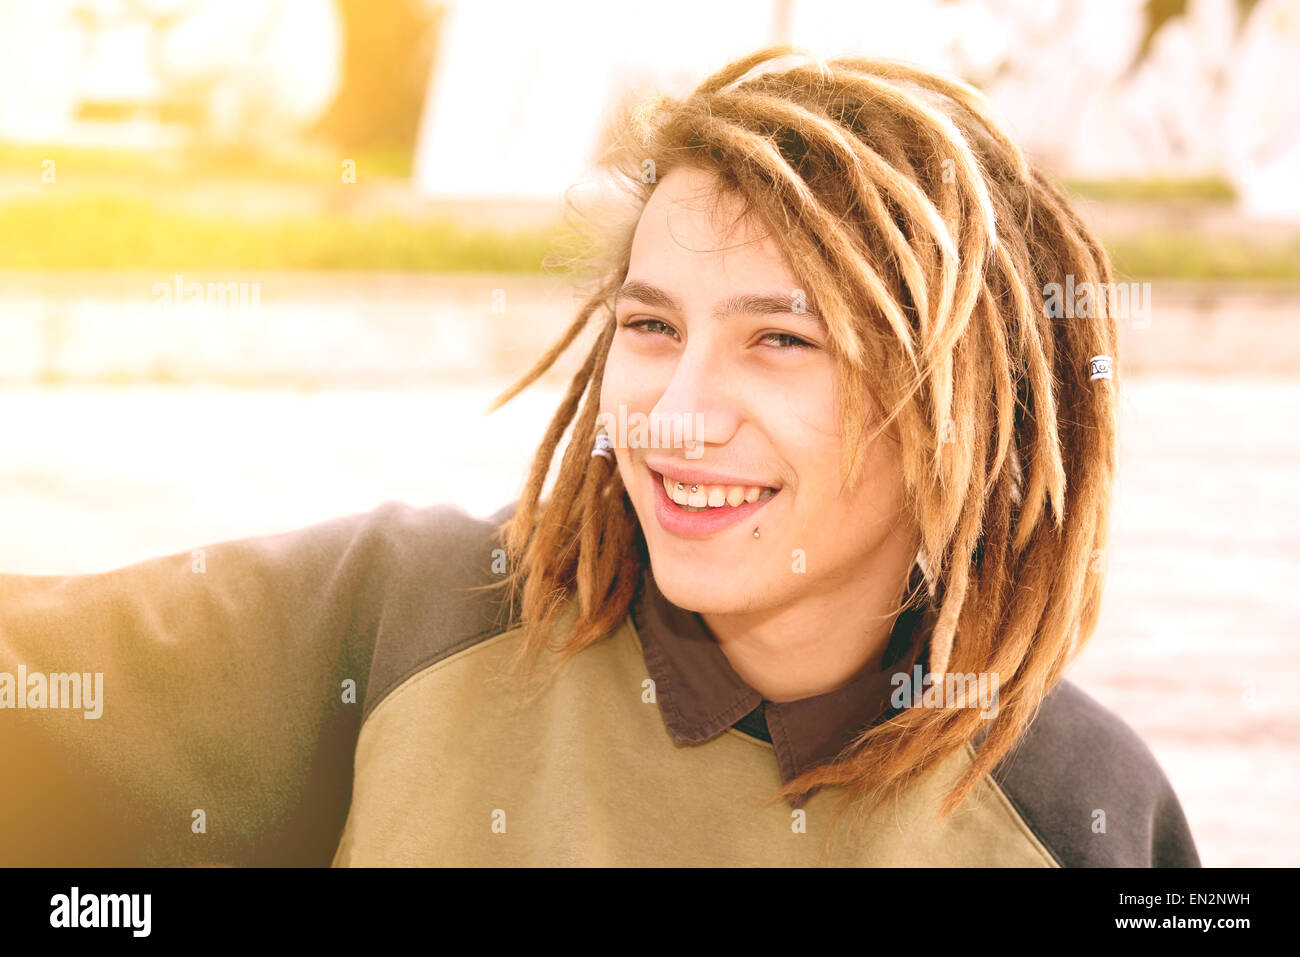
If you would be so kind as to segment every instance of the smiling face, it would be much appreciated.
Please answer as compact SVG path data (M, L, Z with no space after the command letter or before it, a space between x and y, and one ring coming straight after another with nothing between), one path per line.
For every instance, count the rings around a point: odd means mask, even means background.
M766 227L752 219L737 221L742 201L726 194L718 204L716 178L702 170L681 166L661 178L643 212L634 235L628 275L617 303L617 329L608 355L601 390L602 420L628 424L623 436L610 429L619 470L643 530L657 584L672 603L689 610L718 615L763 612L860 588L879 593L882 579L903 581L915 558L919 536L907 511L896 443L888 433L868 444L862 480L853 488L842 488L840 423L835 384L836 369L825 324L814 314L815 289L804 294L787 258ZM662 429L637 435L637 422ZM668 440L675 426L678 447ZM665 441L645 442L648 433Z

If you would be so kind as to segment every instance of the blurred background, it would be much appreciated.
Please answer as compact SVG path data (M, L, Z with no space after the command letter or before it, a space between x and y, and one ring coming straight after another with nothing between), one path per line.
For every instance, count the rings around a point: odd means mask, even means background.
M655 88L682 93L729 60L770 42L792 42L820 52L898 57L963 76L986 91L1031 157L1066 186L1111 251L1120 279L1150 284L1150 311L1121 324L1122 450L1104 616L1071 676L1143 734L1174 783L1207 866L1300 864L1300 652L1300 507L1296 502L1300 406L1300 4L1294 0L855 0L661 0L635 21L599 3L372 0L0 0L0 571L36 574L94 572L224 539L287 530L398 499L417 505L452 502L482 516L517 497L528 461L578 355L494 416L481 411L567 324L577 304L571 278L542 262L565 232L564 194L588 172L604 121L629 93Z

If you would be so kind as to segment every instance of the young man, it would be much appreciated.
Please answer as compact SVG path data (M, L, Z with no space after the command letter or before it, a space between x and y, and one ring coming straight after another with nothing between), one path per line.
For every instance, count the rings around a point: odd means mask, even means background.
M1115 325L1102 308L1065 321L1043 306L1046 285L1109 282L1107 257L1056 190L1028 165L969 87L891 63L849 59L775 69L784 47L731 63L686 98L643 104L621 122L606 166L625 175L631 214L599 244L596 288L563 338L502 401L538 377L596 316L601 330L541 445L521 501L488 520L395 504L293 533L210 546L201 576L179 555L96 576L0 579L0 668L104 674L101 717L29 708L5 712L7 757L27 769L4 819L20 826L0 847L54 864L104 861L383 864L591 864L1198 865L1180 805L1148 749L1130 729L1060 676L1097 621L1115 449ZM549 495L544 483L570 430ZM43 850L52 835L69 842L61 854Z

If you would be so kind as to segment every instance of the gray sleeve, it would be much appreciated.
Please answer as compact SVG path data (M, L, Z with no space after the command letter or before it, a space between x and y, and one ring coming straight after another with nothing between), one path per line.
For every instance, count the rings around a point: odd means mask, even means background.
M513 512L513 503L484 519L474 518L454 506L440 506L409 513L401 519L402 533L394 543L393 566L401 575L389 584L384 617L375 646L362 713L363 722L378 705L410 677L476 643L508 630L516 614L508 605L502 585L507 566L498 527Z
M0 709L0 863L8 865L98 865L253 864L329 865L350 804L353 756L376 642L385 629L400 628L401 595L421 586L420 559L448 561L435 536L422 533L434 512L395 503L281 534L227 541L101 573L60 576L0 575L0 695L9 674L10 702ZM96 708L13 707L18 674L60 674L66 701L73 673L85 679L88 695L103 675ZM411 552L413 536L428 548Z
M1067 867L1200 867L1200 859L1182 808L1167 778L1148 746L1128 724L1069 681L1061 681L1046 697L1023 739L994 767L993 776L1025 822L1060 863Z

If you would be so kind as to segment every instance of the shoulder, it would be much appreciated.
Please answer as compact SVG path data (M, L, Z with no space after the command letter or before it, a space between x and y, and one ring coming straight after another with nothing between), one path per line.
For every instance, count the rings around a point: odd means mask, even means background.
M1063 866L1198 867L1201 863L1183 811L1169 781L1149 747L1128 724L1074 684L1063 679L1046 696L1025 734L994 768L992 776L1029 827Z
M386 564L388 572L397 574L399 583L408 579L426 581L431 575L446 586L477 583L485 572L490 573L494 550L499 547L499 528L513 511L513 503L486 517L474 517L457 505L416 507L399 501L388 501L370 511L351 517L361 532L376 548L375 557Z
M371 588L376 597L374 609L376 634L363 708L363 719L388 695L412 675L473 644L508 629L510 618L502 585L506 566L499 526L513 513L513 503L484 518L473 517L457 506L443 505L418 508L399 502L388 502L364 516L372 555Z

